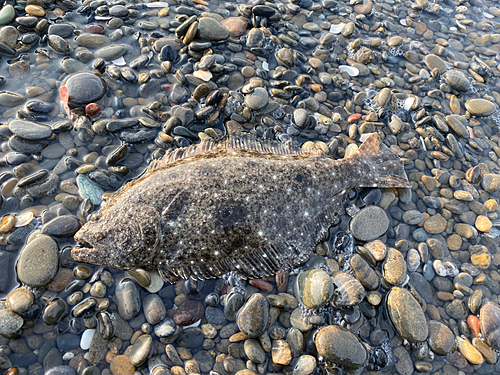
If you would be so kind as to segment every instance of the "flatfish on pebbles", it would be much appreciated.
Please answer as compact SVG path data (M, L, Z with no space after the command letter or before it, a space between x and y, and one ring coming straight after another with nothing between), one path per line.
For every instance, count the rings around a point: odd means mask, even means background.
M408 188L409 184L403 166L398 157L381 142L376 134L371 135L352 156L336 161L320 151L304 151L276 142L264 142L246 133L230 133L223 141L205 140L198 144L174 150L160 160L153 161L143 175L123 186L75 235L75 240L81 245L72 249L72 256L77 261L123 269L138 267L157 269L165 280L172 282L180 278L212 278L234 271L244 277L260 277L274 274L280 269L296 266L305 260L332 224L343 203L348 189L357 187Z

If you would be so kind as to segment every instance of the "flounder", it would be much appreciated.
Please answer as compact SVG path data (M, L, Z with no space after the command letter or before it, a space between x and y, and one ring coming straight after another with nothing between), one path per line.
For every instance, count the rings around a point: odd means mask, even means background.
M263 142L246 133L230 133L223 141L205 140L198 144L172 151L160 160L153 161L143 175L123 186L75 235L75 240L82 245L72 249L72 256L77 261L123 269L138 267L157 269L164 279L172 282L180 278L214 278L234 270L243 277L260 277L274 274L280 269L296 266L305 260L332 224L343 203L348 189L357 187L408 188L409 184L403 166L398 157L381 142L376 134L371 135L353 156L336 161L320 151L303 151L278 142Z

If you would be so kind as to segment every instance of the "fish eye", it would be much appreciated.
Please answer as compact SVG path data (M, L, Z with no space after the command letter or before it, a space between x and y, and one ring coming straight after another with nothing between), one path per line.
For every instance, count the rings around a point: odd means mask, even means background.
M100 241L104 239L105 237L106 239L106 234L100 231L98 231L93 234L93 235L96 240Z

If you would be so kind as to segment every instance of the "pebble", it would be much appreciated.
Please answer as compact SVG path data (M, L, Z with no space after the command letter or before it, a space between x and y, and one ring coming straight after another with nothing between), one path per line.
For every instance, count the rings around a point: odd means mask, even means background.
M408 290L398 287L394 287L389 293L387 299L387 307L390 318L400 336L412 343L417 343L425 341L428 336L428 325L422 308Z
M22 318L17 314L13 312L6 308L0 309L0 334L5 335L10 335L18 331L22 326L24 322Z
M200 320L204 315L204 309L203 305L199 302L194 300L189 300L184 303L177 309L175 311L172 317L176 324L183 326L189 326Z
M140 336L134 343L130 352L130 363L135 366L138 367L145 363L153 347L153 343L152 336L147 334L145 334Z
M358 240L364 242L372 241L385 234L389 227L389 220L383 209L377 206L370 206L365 208L364 208L357 214L352 219L350 223L350 230L353 236Z
M121 317L125 320L129 320L135 317L140 313L141 307L141 302L139 296L139 290L135 282L130 279L124 279L117 283L115 292L116 296L116 302L118 307L118 311Z
M438 355L446 355L451 352L455 344L455 337L452 331L444 324L438 321L430 320L429 323L429 334L428 343L431 350Z
M17 268L17 274L21 282L25 285L32 287L43 287L52 281L55 277L58 271L59 255L59 248L57 242L48 235L41 235L34 238L23 247L20 253Z
M124 355L116 355L111 361L110 366L110 370L112 374L113 375L132 375L136 369L134 365L131 362L129 357Z
M316 310L324 306L329 302L333 295L334 289L333 281L325 271L318 269L314 269L312 270L304 271L299 274L297 278L295 294L300 302L307 308Z
M345 328L333 325L330 325L320 329L316 335L315 342L316 348L319 354L324 358L327 363L343 366L349 369L355 369L363 367L368 362L368 352L364 345L359 338L350 331Z
M479 315L480 319L480 325L482 334L487 345L494 350L500 350L500 306L492 301L488 301L481 307Z
M154 326L162 321L166 316L167 312L164 304L161 298L156 294L150 294L144 297L142 304L143 304L143 309L145 317L148 323Z
M269 98L268 95L267 91L263 88L259 87L255 89L253 93L246 96L245 99L245 103L248 107L249 108L253 110L259 110L264 108L268 103Z
M14 134L22 138L27 140L34 141L46 139L51 137L53 132L50 126L29 121L21 120L14 120L9 123L9 130Z
M486 117L491 115L499 108L493 102L483 99L470 99L465 102L465 107L472 115L480 117Z
M237 317L237 323L239 330L249 338L256 338L262 335L266 330L269 320L269 305L265 297L261 293L256 293L250 297L239 311Z
M229 30L226 28L219 22L214 19L207 17L203 17L199 19L198 29L199 37L202 39L213 41L221 41L225 40L229 38L230 34Z
M32 292L24 288L17 288L10 292L7 296L6 300L7 306L12 312L17 313L22 313L26 312L30 309L34 302L35 298Z

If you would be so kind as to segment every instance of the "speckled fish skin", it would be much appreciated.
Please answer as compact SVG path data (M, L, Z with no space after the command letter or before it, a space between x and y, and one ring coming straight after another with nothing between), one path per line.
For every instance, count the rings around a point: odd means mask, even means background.
M181 277L214 278L233 270L245 277L259 277L273 274L279 269L295 266L306 259L333 222L335 216L343 204L347 189L356 187L407 188L409 184L403 167L398 157L382 144L376 134L370 136L353 156L335 161L319 151L303 152L278 143L262 143L250 135L232 134L220 142L208 141L175 151L159 161L155 161L141 177L125 185L74 237L82 246L73 248L72 256L77 261L123 269L138 267L157 269L165 280L174 281Z

